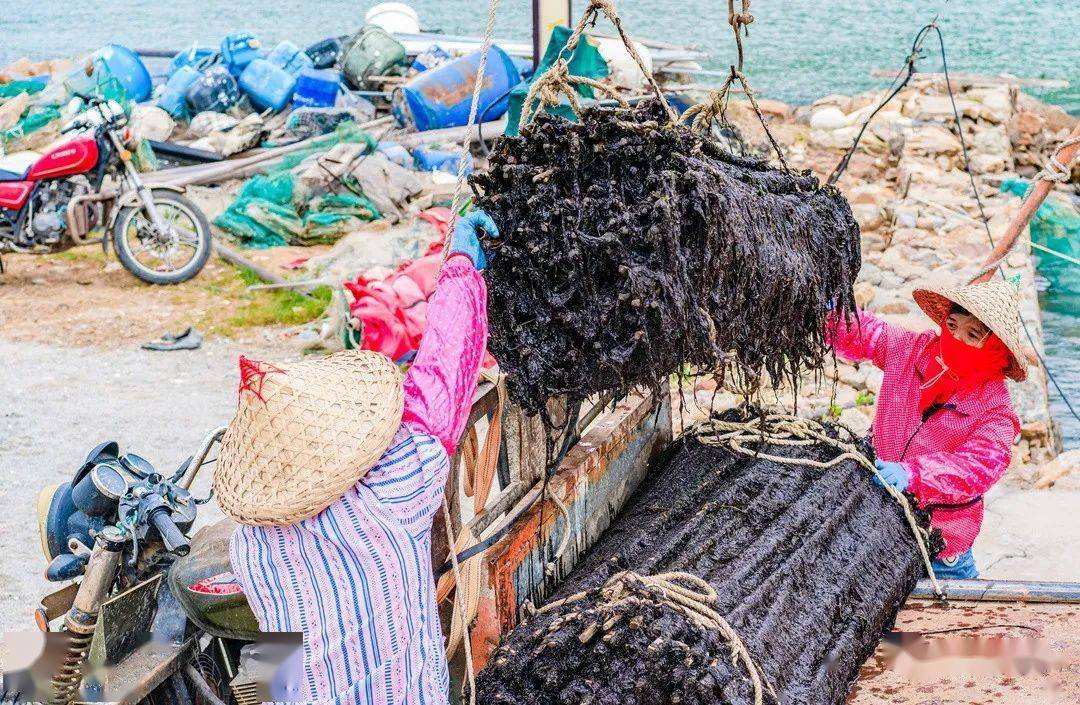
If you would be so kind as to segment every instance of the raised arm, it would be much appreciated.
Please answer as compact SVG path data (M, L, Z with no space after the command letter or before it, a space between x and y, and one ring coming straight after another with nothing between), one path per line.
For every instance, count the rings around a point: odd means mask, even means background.
M854 318L848 318L834 311L828 317L826 323L826 339L840 357L850 362L860 362L870 359L877 367L884 369L889 339L897 337L889 333L899 333L900 331L868 311L859 310Z
M449 454L453 454L468 417L487 341L486 285L468 256L454 253L446 261L439 274L434 295L428 306L427 323L413 363L404 381L405 399L403 422L410 429L431 434L440 440Z
M486 286L479 272L486 266L486 253L479 243L478 234L482 230L492 237L498 237L498 230L491 218L481 211L477 210L457 220L450 246L450 254L440 271L434 295L428 306L427 323L416 356L404 383L405 399L403 422L410 429L428 433L438 438L449 454L453 454L467 421L487 340Z

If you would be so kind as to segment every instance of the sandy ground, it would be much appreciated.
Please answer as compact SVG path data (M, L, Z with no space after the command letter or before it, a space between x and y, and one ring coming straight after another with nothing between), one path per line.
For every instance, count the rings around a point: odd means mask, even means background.
M208 431L227 422L235 406L236 362L239 353L280 357L287 352L264 345L262 349L214 341L195 351L155 353L141 351L134 345L121 345L114 349L72 348L0 340L0 384L4 400L0 407L0 492L3 499L0 520L0 631L33 628L32 612L41 596L57 587L43 579L45 564L39 543L35 504L40 488L67 480L91 448L103 440L117 440L123 449L143 455L160 469L171 471L194 450ZM195 496L207 496L210 477L208 472L196 482ZM221 516L213 502L201 508L203 520Z

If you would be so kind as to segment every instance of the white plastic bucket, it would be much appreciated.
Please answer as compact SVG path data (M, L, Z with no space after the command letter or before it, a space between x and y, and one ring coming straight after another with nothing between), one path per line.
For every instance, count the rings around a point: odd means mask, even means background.
M420 32L419 18L417 12L408 4L400 2L386 2L377 4L369 9L365 16L365 24L375 24L391 34L399 33L408 34L414 34Z

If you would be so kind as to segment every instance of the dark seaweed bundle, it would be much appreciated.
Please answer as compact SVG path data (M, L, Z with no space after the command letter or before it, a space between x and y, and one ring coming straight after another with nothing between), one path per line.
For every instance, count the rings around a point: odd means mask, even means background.
M866 471L849 460L826 471L747 457L688 438L675 447L669 461L651 472L623 512L562 583L553 599L600 587L615 568L626 568L645 576L680 570L701 576L718 591L718 611L738 633L782 702L804 705L839 705L921 574L924 566L908 525L895 501L870 482ZM752 703L744 671L731 663L730 653L670 614L651 614L671 648L696 654L719 648L727 654L705 667L698 661L681 665L669 658L656 659L639 637L624 628L617 641L575 642L577 625L568 615L593 607L585 600L534 616L507 635L478 681L479 702L548 705L579 703L661 704ZM836 456L828 447L772 447L766 452L825 460ZM566 639L553 637L552 623L564 619ZM655 693L656 685L675 678L666 695ZM541 640L555 638L556 645L534 653Z
M755 160L736 157L687 127L657 127L663 113L654 101L632 109L586 109L580 124L542 115L522 136L498 139L486 173L472 177L477 204L491 214L501 231L496 256L488 270L492 350L509 377L511 397L528 410L539 410L547 397L566 393L572 401L602 390L624 391L636 385L655 385L685 362L704 372L738 371L752 381L764 368L776 383L806 368L820 368L824 360L823 318L827 302L837 300L842 311L854 308L852 284L860 266L859 232L848 205L836 189L820 186L811 173L788 174Z

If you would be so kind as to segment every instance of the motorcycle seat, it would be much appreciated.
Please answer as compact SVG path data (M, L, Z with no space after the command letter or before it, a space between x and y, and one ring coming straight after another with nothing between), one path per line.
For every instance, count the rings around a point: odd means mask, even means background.
M11 171L6 169L0 168L0 182L24 181L27 173L29 171L29 167L21 172Z

